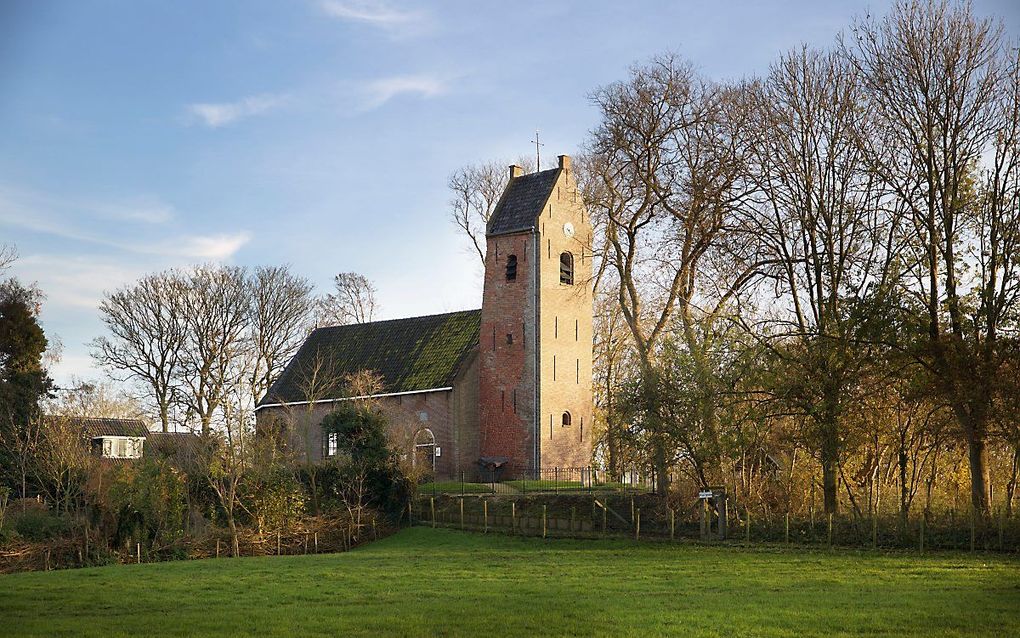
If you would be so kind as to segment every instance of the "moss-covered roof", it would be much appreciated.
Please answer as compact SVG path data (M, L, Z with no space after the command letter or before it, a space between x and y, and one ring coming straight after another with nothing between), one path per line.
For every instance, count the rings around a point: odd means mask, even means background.
M450 387L463 363L478 344L480 327L480 309L443 314L349 325L319 328L312 332L258 405L338 398L343 397L343 377L366 369L381 374L384 384L383 393L408 392Z

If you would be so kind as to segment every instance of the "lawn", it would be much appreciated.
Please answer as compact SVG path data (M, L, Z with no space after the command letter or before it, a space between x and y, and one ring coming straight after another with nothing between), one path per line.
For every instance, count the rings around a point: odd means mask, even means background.
M425 495L434 494L480 494L493 492L493 486L489 483L481 483L450 481L427 482L417 486L417 493Z
M4 635L206 635L211 634L532 636L537 635L868 636L1020 636L1020 562L1014 557L954 554L917 555L858 552L629 543L624 541L543 540L415 528L345 554L212 560L97 568L0 576L0 616Z

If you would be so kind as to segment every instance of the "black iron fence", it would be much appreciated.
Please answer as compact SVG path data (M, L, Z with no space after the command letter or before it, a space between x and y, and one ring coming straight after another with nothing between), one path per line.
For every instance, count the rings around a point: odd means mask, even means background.
M636 470L612 473L594 466L580 467L560 467L533 469L511 472L485 480L480 479L478 473L460 472L451 479L431 480L418 485L419 495L470 495L501 494L505 495L593 493L653 493L655 489L654 475Z

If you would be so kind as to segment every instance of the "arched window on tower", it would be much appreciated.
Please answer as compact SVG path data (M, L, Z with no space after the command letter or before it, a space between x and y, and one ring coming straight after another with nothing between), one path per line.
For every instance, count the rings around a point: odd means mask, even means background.
M574 262L572 254L569 252L565 252L560 255L560 283L569 285L573 285L574 281Z
M569 427L572 422L571 414L566 410L562 415L562 427Z
M517 274L517 256L514 254L512 254L507 257L506 266L506 281L512 281L516 280Z

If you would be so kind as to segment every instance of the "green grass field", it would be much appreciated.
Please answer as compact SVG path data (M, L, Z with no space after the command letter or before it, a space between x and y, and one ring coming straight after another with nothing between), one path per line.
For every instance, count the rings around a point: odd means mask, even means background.
M0 635L365 635L529 636L542 635L867 636L1020 636L1020 562L1015 557L951 554L925 556L855 552L632 543L623 541L540 540L415 528L345 554L212 560L96 568L0 576Z

